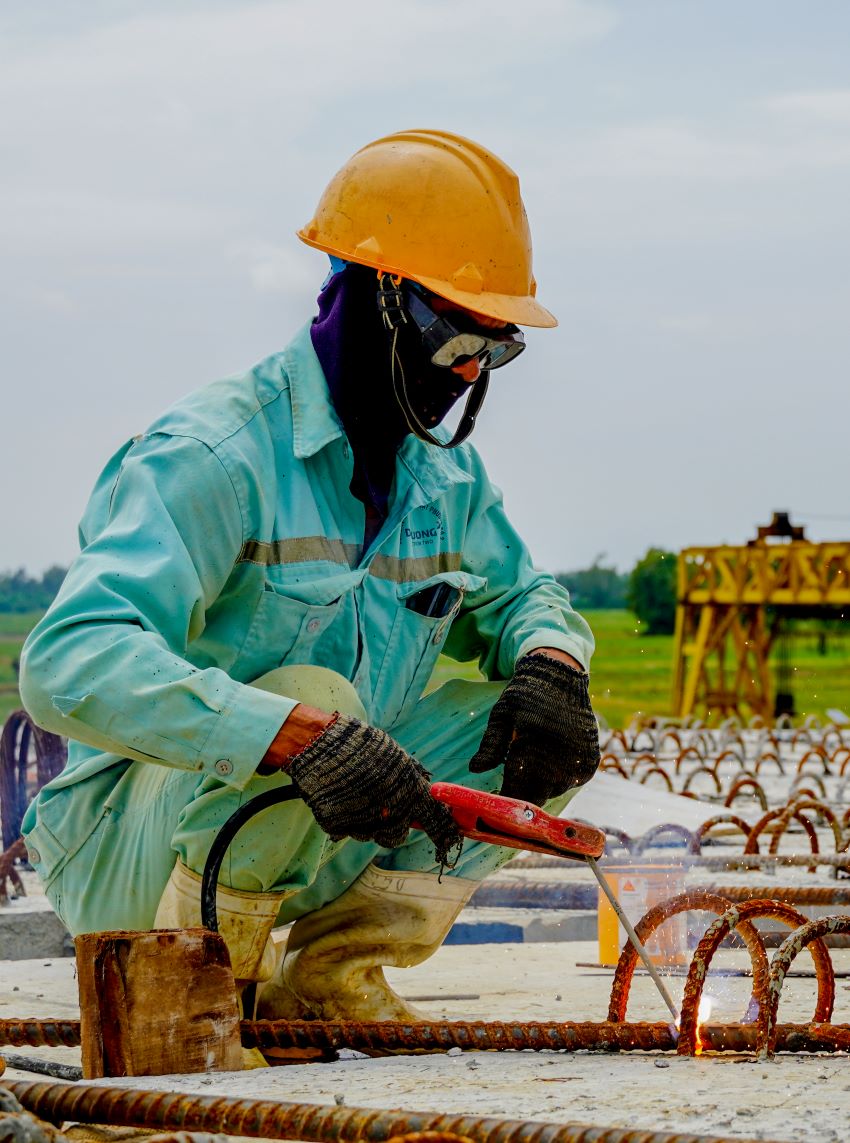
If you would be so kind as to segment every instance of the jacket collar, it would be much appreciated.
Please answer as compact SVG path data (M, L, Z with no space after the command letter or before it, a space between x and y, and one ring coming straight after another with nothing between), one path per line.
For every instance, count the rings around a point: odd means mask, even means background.
M283 352L283 364L290 386L293 426L293 450L296 457L302 459L312 456L333 440L344 436L340 421L333 407L324 375L310 337L310 322L306 322Z
M344 431L331 401L326 380L310 336L310 322L306 322L283 352L283 364L290 386L293 426L293 451L297 458L304 459L314 455L332 441L344 437ZM404 485L403 474L407 473L418 488L418 493L413 499L421 503L435 499L451 485L471 482L473 478L453 460L451 454L410 435L406 437L399 451L397 467L397 485ZM398 487L399 499L407 500L410 489Z

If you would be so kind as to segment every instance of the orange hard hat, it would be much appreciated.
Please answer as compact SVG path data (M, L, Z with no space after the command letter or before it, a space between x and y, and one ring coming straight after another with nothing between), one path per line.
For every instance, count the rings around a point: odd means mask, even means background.
M325 189L312 220L297 233L305 243L338 258L412 280L458 306L501 321L523 326L552 327L558 324L554 316L535 300L536 284L532 272L531 237L516 174L489 150L463 137L435 130L412 130L390 135L366 145L343 166Z

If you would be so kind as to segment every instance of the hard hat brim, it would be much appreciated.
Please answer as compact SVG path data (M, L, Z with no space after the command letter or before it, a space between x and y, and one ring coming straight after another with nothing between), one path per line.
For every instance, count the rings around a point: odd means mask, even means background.
M295 232L297 237L308 246L347 261L355 261L359 264L370 266L376 270L417 282L433 293L462 308L506 323L533 328L554 328L559 324L554 315L531 296L502 294L484 291L476 292L461 290L443 279L426 276L418 276L397 267L361 258L353 259L350 252L331 248L326 242L317 242L308 237L307 226Z
M557 319L534 298L527 296L513 296L486 292L474 293L457 289L450 284L436 278L420 277L414 280L435 294L465 309L498 320L519 326L543 328L555 328L558 324Z

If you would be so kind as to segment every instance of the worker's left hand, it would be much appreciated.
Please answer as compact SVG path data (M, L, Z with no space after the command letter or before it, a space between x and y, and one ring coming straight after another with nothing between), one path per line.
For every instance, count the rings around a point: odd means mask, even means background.
M513 676L493 708L480 747L470 763L470 770L477 774L505 764L500 795L527 800L538 805L590 780L600 763L598 728L589 700L588 675L549 655L537 653L525 656L518 662Z

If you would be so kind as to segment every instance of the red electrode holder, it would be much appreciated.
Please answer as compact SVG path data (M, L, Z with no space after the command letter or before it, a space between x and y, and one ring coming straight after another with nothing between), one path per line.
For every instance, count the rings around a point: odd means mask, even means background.
M580 860L602 856L605 846L605 834L594 827L552 815L530 802L478 791L457 784L437 782L430 787L431 796L449 809L458 828L465 837L498 845Z

